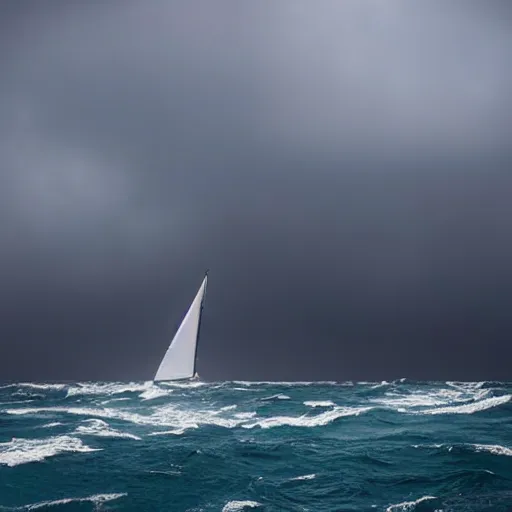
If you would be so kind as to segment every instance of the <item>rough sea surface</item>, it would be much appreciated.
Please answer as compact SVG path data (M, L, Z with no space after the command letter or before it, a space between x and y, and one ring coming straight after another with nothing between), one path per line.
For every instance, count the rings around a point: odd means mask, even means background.
M489 382L469 383L421 383L404 380L388 383L204 383L200 382L165 384L141 383L12 384L0 386L0 510L83 510L164 511L188 512L285 511L333 512L338 511L512 511L512 383Z

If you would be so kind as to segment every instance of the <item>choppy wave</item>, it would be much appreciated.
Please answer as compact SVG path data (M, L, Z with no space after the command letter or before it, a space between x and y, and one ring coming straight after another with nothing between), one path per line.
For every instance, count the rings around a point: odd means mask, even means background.
M314 479L316 476L316 474L312 473L314 474L303 475L292 478L290 478L290 481L295 481L310 480Z
M268 397L264 397L259 400L263 401L280 400L290 400L290 397L287 395L280 393Z
M339 418L346 416L356 416L364 412L371 410L371 407L337 407L333 409L317 415L309 416L305 414L300 416L278 416L262 419L241 425L245 428L253 428L257 426L264 428L268 428L284 426L305 427L315 427L324 426Z
M306 401L305 400L304 405L311 407L326 407L335 406L336 404L330 400L319 400L317 401Z
M234 500L229 502L223 507L222 512L241 512L249 508L255 508L261 506L261 504L257 502L248 500L242 501L238 501Z
M111 428L107 422L97 419L86 419L84 421L85 425L81 425L76 428L76 433L84 435L89 435L102 437L123 438L137 440L141 440L141 438L133 434L125 432L121 432L117 430Z
M498 445L468 443L452 444L438 443L440 444L429 444L413 445L414 448L435 449L451 452L454 451L462 451L485 452L494 455L512 456L512 449L504 446Z
M420 504L427 501L436 500L437 498L433 496L424 496L417 499L417 500L399 503L398 504L390 505L386 510L386 512L407 512L413 510Z
M11 384L0 387L0 510L28 510L51 507L97 509L105 507L132 510L182 510L190 512L234 512L260 508L268 512L353 510L455 512L468 510L503 511L512 506L512 493L507 490L512 477L512 385L508 383L480 382L425 383L403 380L362 383L311 382L299 383L225 382L133 383ZM474 503L486 505L476 509Z
M99 494L81 498L65 498L61 499L44 501L36 503L25 505L18 507L5 507L0 505L0 510L26 510L28 511L61 506L76 503L82 503L89 502L97 507L107 502L115 500L127 495L126 493L113 493L111 494Z
M499 455L512 456L512 449L508 448L498 445L488 445L476 444L472 446L474 447L475 451L480 452L485 451L483 452L488 452L495 455Z
M511 400L512 395L505 395L501 396L493 397L461 405L457 405L442 407L421 411L422 414L470 414L499 406L505 404Z
M96 450L84 444L79 438L65 435L40 439L35 439L13 438L10 442L0 443L0 463L12 467L22 464L41 461L47 458L66 452L91 452Z
M77 383L79 384L67 387L67 396L70 397L81 395L95 395L108 396L126 393L140 392L142 393L151 389L153 385L153 382L135 383L132 382L127 384L111 383Z

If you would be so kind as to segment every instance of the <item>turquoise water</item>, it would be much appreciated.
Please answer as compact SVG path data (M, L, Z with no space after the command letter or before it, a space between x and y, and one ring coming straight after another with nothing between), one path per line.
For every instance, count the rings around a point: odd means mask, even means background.
M168 384L138 383L14 384L0 387L0 510L94 510L212 512L269 511L333 512L338 511L512 511L512 383L417 383L403 380L389 383L249 383L245 382Z

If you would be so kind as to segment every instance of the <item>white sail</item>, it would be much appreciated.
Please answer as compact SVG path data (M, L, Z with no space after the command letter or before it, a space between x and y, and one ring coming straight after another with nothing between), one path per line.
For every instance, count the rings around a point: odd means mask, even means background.
M207 276L205 276L196 296L175 335L162 361L154 378L155 381L168 380L176 380L192 378L195 372L195 363L199 326L203 300L205 294L207 281Z

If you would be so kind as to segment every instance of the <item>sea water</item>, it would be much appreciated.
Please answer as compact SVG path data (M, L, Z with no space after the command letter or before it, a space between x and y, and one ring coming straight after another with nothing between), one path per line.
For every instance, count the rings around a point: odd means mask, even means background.
M270 511L332 512L337 511L512 511L512 383L412 382L404 379L394 382L370 383L262 383L240 382L212 383L86 383L64 384L24 383L0 386L0 510L97 510L203 512Z

